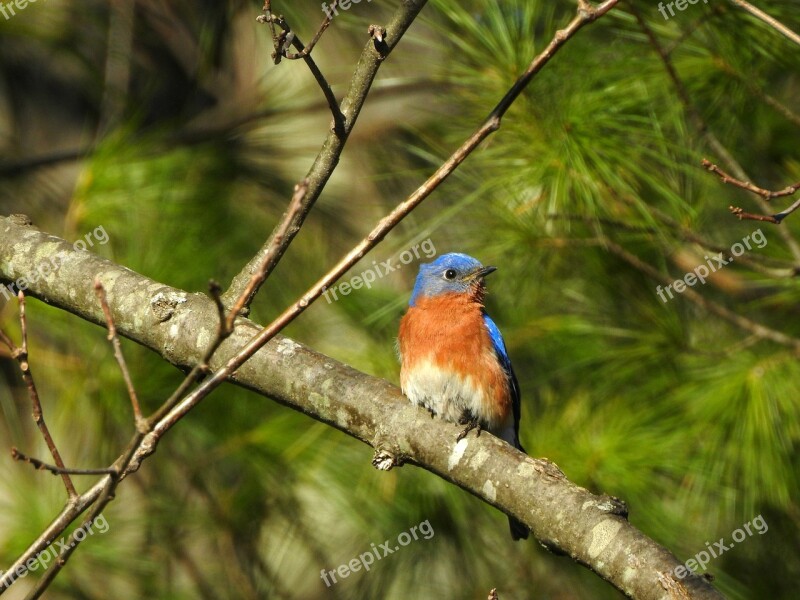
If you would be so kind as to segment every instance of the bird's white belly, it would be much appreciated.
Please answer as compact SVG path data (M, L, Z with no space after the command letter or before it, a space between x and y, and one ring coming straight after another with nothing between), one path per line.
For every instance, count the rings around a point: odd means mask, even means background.
M486 397L486 393L471 376L458 376L453 372L434 365L429 361L419 361L414 367L405 372L401 382L403 392L412 402L429 410L445 420L458 423L467 410L484 425L491 429L495 426L493 415L487 409L490 399Z

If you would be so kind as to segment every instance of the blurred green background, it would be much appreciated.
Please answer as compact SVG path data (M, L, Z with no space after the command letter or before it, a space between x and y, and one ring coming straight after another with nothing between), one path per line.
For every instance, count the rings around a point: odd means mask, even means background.
M800 48L722 0L693 5L665 21L653 2L627 2L570 41L512 107L499 131L347 277L429 239L437 254L461 250L500 268L489 282L488 310L504 333L523 393L522 441L532 455L549 457L577 484L628 501L633 523L685 561L761 514L768 526L707 565L729 598L795 598L800 569L800 365L793 349L760 339L681 296L664 304L652 279L626 253L674 280L760 228L768 242L693 289L709 302L798 338L799 264L784 236L800 236L799 214L779 226L738 220L727 212L730 204L758 213L752 196L723 184L699 166L702 156L724 165L702 134L701 120L757 183L775 190L800 179ZM47 0L0 22L0 214L27 213L41 229L74 241L102 225L110 240L95 251L150 278L191 291L205 291L210 277L226 284L265 240L325 138L331 118L323 97L305 65L295 60L272 65L269 29L255 22L262 2L194 0ZM512 543L503 514L419 468L374 471L369 449L341 433L231 385L219 390L178 426L105 511L110 530L81 547L46 598L482 599L496 586L502 599L618 598L621 594L570 559L551 555L535 542ZM574 14L574 2L534 0L432 0L382 69L338 169L285 258L257 298L252 318L265 324L339 259L383 214L417 187L477 126L533 57ZM124 385L102 330L32 299L29 303L31 359L48 421L68 465L88 467L110 464L134 431ZM375 376L398 382L394 338L416 271L416 262L330 304L321 299L285 332L299 341ZM0 350L0 569L12 562L62 507L64 492L60 480L10 460L9 446L46 458L18 370ZM341 11L313 53L338 96L343 95L371 23L386 23L398 0L374 0ZM182 377L151 352L125 340L124 349L144 408L154 411ZM319 576L427 519L435 533L328 588ZM319 2L273 1L306 42L323 20ZM696 109L696 119L683 102L630 7L635 6L668 55ZM770 0L760 6L799 31L796 0ZM19 340L16 304L0 309L1 327ZM7 597L21 599L36 573L14 585Z

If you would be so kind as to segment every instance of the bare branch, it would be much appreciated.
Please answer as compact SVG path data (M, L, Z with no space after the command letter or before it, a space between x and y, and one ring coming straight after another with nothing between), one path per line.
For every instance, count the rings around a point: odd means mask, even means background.
M756 194L766 200L793 195L800 187L800 181L781 190L775 191L771 191L757 186L747 181L743 181L731 176L717 166L704 158L701 163L708 171L719 176L722 182ZM784 210L778 213L771 215L759 215L745 212L742 208L729 206L729 210L741 220L752 220L776 224L780 224L784 218L796 210L800 205L800 198Z
M766 200L793 195L800 187L800 181L781 190L775 191L771 191L757 186L747 181L742 181L730 175L703 157L701 164L710 172L718 175L722 182L756 194L762 197Z
M800 45L800 36L779 21L744 0L729 0L734 4L742 8L774 29L792 41L796 44Z
M72 502L77 496L76 490L45 421L38 393L28 360L27 337L27 326L25 310L25 294L20 290L18 294L19 314L21 333L21 348L17 348L6 334L2 334L1 338L19 364L23 379L27 386L33 409L32 416L50 452L57 467L61 470L60 474L67 492L69 501Z
M762 222L767 222L775 224L780 224L780 221L775 216L769 215L761 215L745 212L742 208L731 205L728 207L730 212L740 220L750 220Z
M330 11L335 11L339 3L339 0L334 0L327 8L325 12L326 16L319 28L308 45L299 44L300 53L289 53L287 46L293 42L290 38L287 44L288 34L293 32L292 31L283 15L274 15L271 10L271 0L265 0L262 16L257 17L257 21L264 23L269 23L273 32L273 41L275 48L275 53L273 59L277 65L280 61L280 57L284 57L290 60L295 60L308 56L312 50L332 21L333 15ZM280 26L284 35L276 34L274 26L275 22Z
M297 35L290 28L285 18L281 15L275 15L271 10L271 0L264 0L263 13L256 20L261 23L268 23L272 32L274 51L272 55L273 61L276 65L280 63L282 57L293 59L303 59L323 92L330 108L334 121L334 130L342 130L344 117L339 105L328 82L310 55L312 49L329 25L332 17L326 17L309 46L304 46ZM288 53L288 49L291 45L301 51L296 54ZM275 24L279 25L281 29L280 33L276 33Z
M110 474L114 471L109 468L89 469L63 468L46 463L36 458L28 456L20 451L16 447L12 447L11 454L14 460L25 462L32 465L36 470L46 470L54 474L87 475L99 475Z
M141 431L147 427L142 415L137 395L125 360L121 350L121 345L116 330L110 308L107 301L105 290L98 278L94 280L94 288L104 314L108 330L108 334L107 338L112 344L114 355L124 379L132 406L136 428Z

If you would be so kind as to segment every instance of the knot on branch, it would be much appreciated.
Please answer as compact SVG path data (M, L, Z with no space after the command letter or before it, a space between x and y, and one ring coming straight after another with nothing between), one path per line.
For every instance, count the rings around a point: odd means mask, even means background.
M372 461L372 466L379 470L388 471L395 467L400 467L405 463L405 459L396 443L388 438L386 434L383 430L379 430L372 444L375 450Z
M597 509L605 513L612 514L623 517L627 520L629 512L628 507L626 502L614 496L601 495L594 504Z
M368 33L370 37L380 43L384 42L386 34L386 30L383 26L371 24L368 29Z
M7 218L15 224L20 226L29 227L33 225L32 221L27 215L21 214L12 214Z
M135 472L140 468L142 461L154 453L158 443L159 437L156 433L151 431L143 439L138 450L131 460L128 467L122 477Z
M527 458L526 460L532 463L533 467L536 471L553 479L559 480L567 478L561 469L554 463L545 458Z
M376 50L380 53L382 58L385 58L388 53L388 47L386 43L386 29L382 26L373 24L368 27L368 33L373 41Z
M150 302L150 307L155 316L158 321L163 323L172 317L178 305L185 303L187 299L185 295L181 294L159 292L153 296Z

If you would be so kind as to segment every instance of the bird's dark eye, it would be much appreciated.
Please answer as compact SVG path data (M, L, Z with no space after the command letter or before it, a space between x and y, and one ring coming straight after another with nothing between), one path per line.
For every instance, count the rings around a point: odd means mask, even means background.
M456 279L455 278L457 274L455 270L453 269L447 269L444 274L445 279L450 280Z

